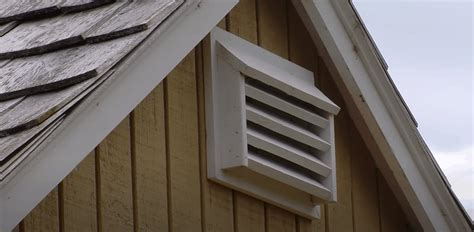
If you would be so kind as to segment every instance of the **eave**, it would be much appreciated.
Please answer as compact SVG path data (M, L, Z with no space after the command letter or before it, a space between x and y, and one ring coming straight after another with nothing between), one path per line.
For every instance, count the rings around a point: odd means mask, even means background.
M376 50L358 18L350 2L346 0L306 0L300 1L292 0L296 7L318 48L323 53L323 57L336 81L347 104L347 109L361 133L381 171L402 204L414 227L419 230L430 231L471 231L470 224L465 218L461 207L459 207L430 152L423 140L410 113L390 79L383 64L377 54Z
M83 160L90 151L106 137L120 121L124 119L168 74L185 56L224 17L239 0L202 0L198 5L176 19L170 19L168 25L164 25L160 30L166 30L166 33L154 33L118 66L112 75L105 83L78 106L40 147L31 155L32 159L25 162L15 175L0 187L0 231L10 231L63 179Z

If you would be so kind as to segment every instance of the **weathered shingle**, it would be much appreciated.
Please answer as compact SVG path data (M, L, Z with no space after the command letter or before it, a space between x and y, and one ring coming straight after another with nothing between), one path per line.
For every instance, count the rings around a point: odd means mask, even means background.
M20 0L2 0L2 7L0 10L0 24L8 23L13 21L17 21L32 20L37 18L41 18L56 15L67 12L72 12L81 11L89 9L110 3L115 2L115 0Z
M4 113L8 111L14 106L20 102L23 98L19 97L21 98L17 98L4 101L0 102L0 116L4 114Z
M117 0L64 0L64 2L62 3L60 8L61 12L66 13L81 11L82 11L95 8L103 5L115 2Z
M126 3L122 1L114 4L101 7L95 9L72 14L68 14L50 19L45 19L38 21L23 23L5 35L0 38L0 59L10 59L41 54L73 46L77 46L85 43L85 34L97 24L111 16L118 9Z
M186 1L195 0L142 0L138 1L92 0L48 0L44 1L30 0L21 1L7 0L2 2L0 15L0 181L6 176L34 150L62 121L76 104L105 81L114 67L155 29Z
M19 23L15 21L12 22L6 23L7 24L0 25L0 37L4 35L10 31L12 29Z
M121 9L111 18L107 22L102 24L88 34L87 37L88 41L95 42L101 41L123 36L135 32L142 31L148 29L150 25L155 25L162 22L167 17L180 5L185 1L183 0L174 0L170 1L135 1Z
M59 10L59 5L63 0L40 0L42 1L34 0L24 0L20 1L16 0L2 0L2 7L0 10L0 24L9 22L17 20L21 20L30 19L42 15L46 15L58 12Z
M85 83L55 92L47 93L33 97L25 101L39 101L54 98L64 98L60 96L67 94L69 92L74 92L79 93L73 98L69 97L68 101L62 103L63 107L56 106L57 110L44 120L44 122L36 126L5 137L0 137L0 170L2 165L2 164L11 159L13 154L19 153L27 144L31 142L30 140L38 136L43 130L48 129L48 127L58 119L63 117L65 113L69 111L74 105L85 97L107 79L114 71L110 71L96 80L90 80ZM36 100L36 98L41 98L40 100ZM28 105L29 103L24 104Z
M0 69L0 100L6 100L27 95L31 95L69 86L99 75L103 74L106 69L117 62L142 40L144 36L139 34L111 41L66 49L57 52L36 56L13 60Z

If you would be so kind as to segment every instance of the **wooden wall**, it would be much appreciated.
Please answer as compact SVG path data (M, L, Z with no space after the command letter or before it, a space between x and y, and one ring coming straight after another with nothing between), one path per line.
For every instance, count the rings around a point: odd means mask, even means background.
M336 119L336 134L338 203L323 206L321 220L310 221L278 208L209 181L206 177L206 163L204 99L203 85L205 54L202 44L198 45L152 93L54 190L18 226L17 231L27 232L34 231L115 231L221 231L230 232L265 231L306 232L325 231L329 232L358 231L364 232L375 231L407 231L407 221L392 193L377 168L345 108L344 103L317 51L291 3L285 0L241 0L240 4L218 25L237 35L313 71L315 75L315 83L343 109Z

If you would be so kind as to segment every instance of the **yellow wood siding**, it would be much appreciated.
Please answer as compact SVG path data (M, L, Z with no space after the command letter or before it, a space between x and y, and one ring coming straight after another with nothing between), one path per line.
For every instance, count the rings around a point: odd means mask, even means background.
M136 231L168 231L168 207L167 200L168 196L167 185L167 160L165 130L164 84L160 84L134 111L131 115L132 137L132 163L134 182L134 214L135 222L134 226Z
M407 221L390 189L381 175L346 110L341 96L294 8L289 0L242 0L218 26L315 72L315 84L343 109L336 118L336 146L338 203L322 205L322 219L311 221L207 180L206 175L206 150L204 96L204 77L210 73L206 69L209 56L205 41L198 45L174 70L83 162L21 222L16 231L185 231L236 231L246 232L255 231L324 232L355 231L407 231Z
M97 228L97 208L96 175L95 168L96 170L95 153L93 152L71 173L65 178L60 186L59 190L62 195L62 209L63 215L62 219L63 231L80 232L85 230L92 231Z

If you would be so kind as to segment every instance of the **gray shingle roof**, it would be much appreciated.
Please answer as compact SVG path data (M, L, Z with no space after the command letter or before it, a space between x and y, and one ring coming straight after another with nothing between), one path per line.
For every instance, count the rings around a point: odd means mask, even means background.
M47 0L43 1L35 0L5 0L0 11L0 181L9 175L62 121L77 104L111 75L114 67L155 29L183 4L185 0L117 0Z

